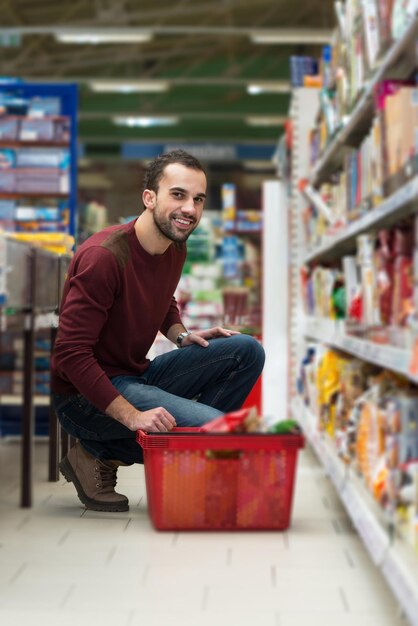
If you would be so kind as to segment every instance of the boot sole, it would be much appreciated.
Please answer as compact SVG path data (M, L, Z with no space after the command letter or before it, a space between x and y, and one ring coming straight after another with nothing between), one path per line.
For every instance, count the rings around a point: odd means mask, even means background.
M129 510L129 506L128 502L119 504L113 503L100 502L89 497L85 493L72 467L67 458L64 458L59 465L59 469L66 480L73 483L76 489L79 499L86 508L92 510L106 512L124 512Z

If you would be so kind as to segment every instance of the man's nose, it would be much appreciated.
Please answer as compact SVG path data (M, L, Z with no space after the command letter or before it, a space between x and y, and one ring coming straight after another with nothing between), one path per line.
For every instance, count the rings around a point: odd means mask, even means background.
M187 198L182 207L182 211L188 215L196 213L196 209L195 205L194 200L191 196L190 198Z

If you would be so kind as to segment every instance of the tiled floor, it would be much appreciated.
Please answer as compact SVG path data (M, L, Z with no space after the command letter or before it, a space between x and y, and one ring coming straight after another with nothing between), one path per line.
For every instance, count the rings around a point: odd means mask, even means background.
M291 529L285 532L219 533L175 533L154 531L148 519L142 467L120 468L118 488L130 498L131 508L128 513L104 514L86 511L77 499L73 486L63 481L51 484L46 481L46 442L36 442L35 504L32 509L19 509L19 443L0 440L0 623L9 626L90 626L94 623L105 626L286 626L405 626L395 600L353 530L329 481L308 448L300 454Z

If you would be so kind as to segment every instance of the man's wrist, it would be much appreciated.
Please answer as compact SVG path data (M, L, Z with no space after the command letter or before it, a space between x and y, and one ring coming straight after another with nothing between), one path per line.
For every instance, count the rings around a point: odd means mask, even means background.
M180 333L179 334L176 339L176 344L178 348L182 348L182 345L185 338L191 334L191 331L184 331Z

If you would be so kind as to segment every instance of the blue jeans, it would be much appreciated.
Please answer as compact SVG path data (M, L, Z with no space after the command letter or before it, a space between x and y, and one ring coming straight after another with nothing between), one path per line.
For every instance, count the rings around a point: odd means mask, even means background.
M143 411L162 406L173 415L178 426L199 426L227 412L239 409L247 397L263 368L265 357L263 347L252 337L244 334L210 340L207 348L193 345L158 356L152 360L148 369L141 376L116 376L111 379L113 384L127 400L139 410ZM55 395L52 403L63 429L78 439L85 449L98 459L118 460L128 464L143 462L142 448L136 442L136 433L100 411L83 396L78 395Z

